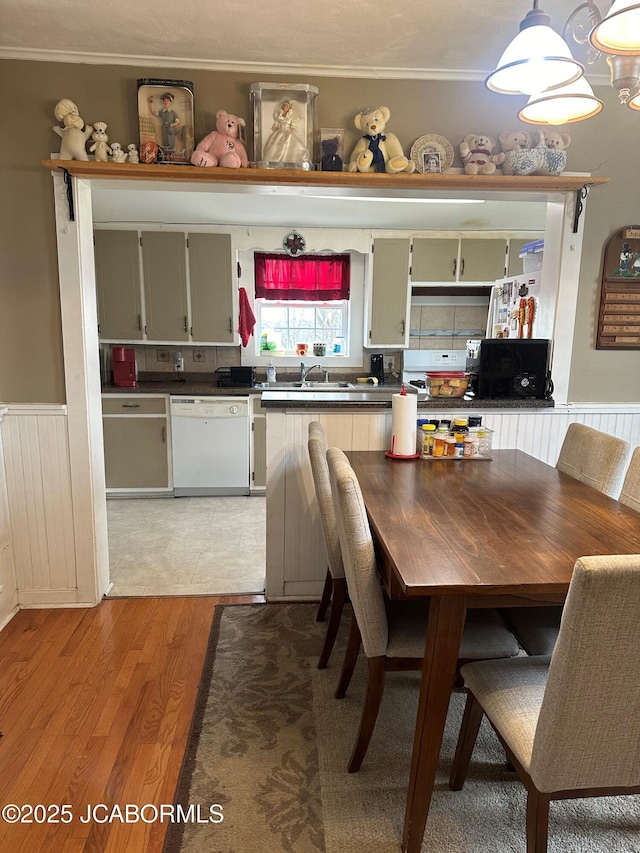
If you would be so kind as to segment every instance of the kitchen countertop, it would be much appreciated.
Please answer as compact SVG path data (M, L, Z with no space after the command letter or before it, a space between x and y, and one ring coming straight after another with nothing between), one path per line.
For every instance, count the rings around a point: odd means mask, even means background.
M136 388L126 388L107 383L102 384L102 394L151 394L181 396L227 396L241 397L260 394L263 408L283 409L351 409L360 408L364 405L374 409L389 409L392 405L392 397L400 391L400 385L378 386L374 389L367 385L347 391L342 389L314 390L281 389L267 390L261 387L217 387L212 379L184 379L140 380ZM491 400L448 398L426 400L423 391L418 396L418 410L485 409L545 409L554 407L554 400L520 399L509 399Z

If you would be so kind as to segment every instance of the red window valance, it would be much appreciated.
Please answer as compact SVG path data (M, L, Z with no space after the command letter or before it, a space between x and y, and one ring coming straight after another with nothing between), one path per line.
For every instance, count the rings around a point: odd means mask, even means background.
M295 258L280 254L254 253L255 275L255 297L276 300L329 301L348 299L350 290L350 255L305 255Z

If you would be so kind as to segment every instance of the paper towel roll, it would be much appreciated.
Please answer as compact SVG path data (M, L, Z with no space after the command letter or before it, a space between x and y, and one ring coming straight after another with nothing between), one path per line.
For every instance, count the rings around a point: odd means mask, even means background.
M398 456L412 456L416 454L417 408L417 394L394 394L392 398L392 425L391 454Z

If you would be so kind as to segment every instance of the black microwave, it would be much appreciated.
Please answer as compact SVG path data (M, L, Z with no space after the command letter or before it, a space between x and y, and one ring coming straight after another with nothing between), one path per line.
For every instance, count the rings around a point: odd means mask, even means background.
M484 339L480 346L478 377L478 398L493 399L520 399L524 398L547 399L551 397L553 387L549 368L550 356L550 341L545 339Z

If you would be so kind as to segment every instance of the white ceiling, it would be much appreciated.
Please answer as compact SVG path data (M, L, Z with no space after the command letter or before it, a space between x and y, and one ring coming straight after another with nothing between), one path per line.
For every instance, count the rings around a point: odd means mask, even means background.
M251 0L236 0L229 7L215 0L154 0L153 4L133 0L0 0L0 57L172 67L212 68L271 73L294 71L336 76L463 78L484 76L490 71L532 4L531 0L491 0L485 3L462 0L396 0L391 6L376 0L275 0L264 4ZM577 2L573 0L543 0L541 5L551 17L554 28L560 31Z
M152 4L131 0L92 2L85 0L0 0L0 58L134 65L138 67L191 68L277 74L452 79L481 79L489 72L531 5L531 0L493 0L486 4L452 0L396 0L391 7L379 0L272 0L264 5L253 0L236 0L229 8L214 0L157 0ZM94 194L95 214L100 221L138 221L231 222L238 224L319 225L338 227L402 228L535 229L544 228L544 205L495 201L465 206L318 200L272 195L248 200L245 196L226 193L196 195L192 192L148 195L142 187L123 204L121 194L105 187ZM543 0L555 28L560 31L575 5L574 0Z

